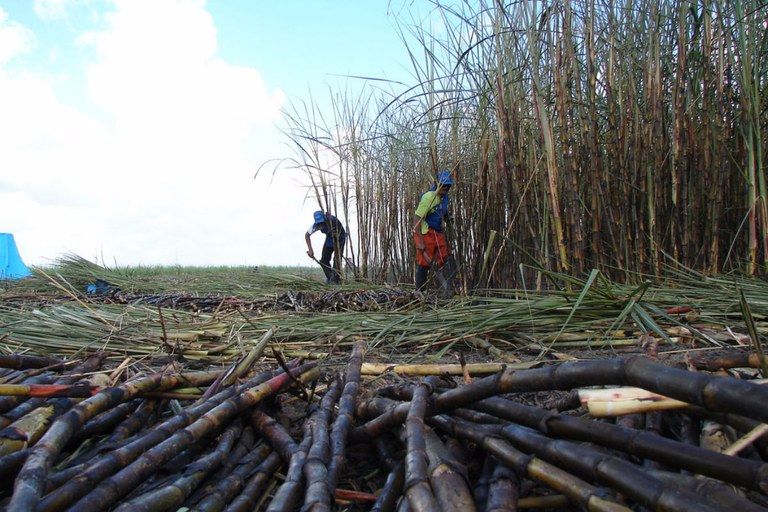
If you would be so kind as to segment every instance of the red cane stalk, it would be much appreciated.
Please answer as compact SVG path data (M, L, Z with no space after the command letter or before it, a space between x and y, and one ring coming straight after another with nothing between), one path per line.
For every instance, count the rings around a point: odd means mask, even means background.
M60 377L54 381L53 385L69 385L75 383L80 377L79 373L89 373L97 370L101 367L106 354L100 353L91 356L74 368L71 374L65 375ZM0 419L0 428L4 428L14 421L19 419L33 410L43 405L45 400L39 397L33 397L3 415Z
M0 431L0 456L28 447L33 446L55 420L71 408L78 400L70 398L55 398L46 400L43 404ZM99 384L108 381L108 377L103 374L94 374L85 381L88 384Z
M4 414L14 409L26 400L26 397L8 396L0 397L0 414ZM52 375L42 375L34 377L30 377L23 380L22 383L27 384L52 384L56 378Z
M128 382L118 387L108 388L79 404L66 413L55 422L33 449L17 477L12 498L8 508L9 512L18 512L31 510L37 506L44 490L47 476L53 462L78 429L89 420L104 411L131 399L142 392L157 389L167 389L184 385L196 386L209 383L216 378L219 372L200 372L196 373L173 375L157 374Z

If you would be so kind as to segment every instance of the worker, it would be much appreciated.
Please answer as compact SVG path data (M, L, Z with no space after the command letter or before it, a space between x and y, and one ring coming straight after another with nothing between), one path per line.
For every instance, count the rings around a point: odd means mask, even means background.
M319 262L323 270L326 277L326 283L340 284L340 279L341 261L343 254L346 237L346 232L340 220L328 212L316 211L314 214L314 222L305 235L305 240L308 248L307 255L311 258L316 261L310 238L312 234L318 231L326 235L323 246L321 258ZM334 258L333 266L331 266L331 258Z
M442 171L437 174L435 183L432 189L423 194L421 198L415 213L416 217L413 229L413 234L416 250L416 266L415 285L418 290L423 290L426 284L428 271L434 265L441 270L451 255L444 231L444 222L448 220L448 192L454 183L450 171Z

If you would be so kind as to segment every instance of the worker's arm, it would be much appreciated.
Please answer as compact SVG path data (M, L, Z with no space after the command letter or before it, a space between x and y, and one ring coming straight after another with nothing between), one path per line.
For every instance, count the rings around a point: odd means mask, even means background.
M413 227L413 231L414 239L417 251L422 251L425 249L425 245L424 238L421 232L422 217L415 215L415 222Z
M421 230L422 217L416 215L415 217L416 221L413 227L413 235L417 253L424 253L423 256L427 263L431 263L431 259L425 251L425 244L424 237Z
M305 234L305 240L308 250L307 249L307 254L310 258L314 259L314 254L312 246L309 232L308 232L306 233Z

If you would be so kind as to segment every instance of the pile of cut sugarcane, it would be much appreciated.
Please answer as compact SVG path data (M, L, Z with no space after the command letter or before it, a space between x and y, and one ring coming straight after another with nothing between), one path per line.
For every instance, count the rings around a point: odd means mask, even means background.
M365 343L356 342L344 369L286 360L276 352L277 365L256 371L254 352L226 369L186 372L169 366L158 371L127 362L105 370L101 353L71 361L28 355L0 356L0 473L5 477L3 506L10 511L308 510L502 511L546 509L613 511L644 509L670 511L765 510L768 505L768 442L762 439L768 419L768 388L750 380L767 360L750 354L688 361L690 370L663 365L647 357L582 361L522 370L507 369L473 381L471 365L462 364L463 378L433 375L412 381L394 372L424 373L418 366L398 365L371 379L363 363ZM734 367L742 368L727 376L713 374Z
M88 297L89 301L95 303L141 305L200 312L261 311L330 312L363 311L396 311L415 307L424 303L424 295L416 291L393 288L380 289L338 290L323 292L301 291L297 292L289 291L268 299L247 299L231 296L197 296L186 293L158 294L132 294L119 292Z

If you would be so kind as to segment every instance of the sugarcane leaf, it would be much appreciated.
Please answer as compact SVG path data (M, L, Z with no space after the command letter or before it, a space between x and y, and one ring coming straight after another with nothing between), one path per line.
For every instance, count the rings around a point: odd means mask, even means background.
M674 343L669 336L648 313L642 306L640 303L635 303L633 310L639 319L641 324L645 326L648 329L656 333L669 344L674 344Z
M623 324L627 317L632 311L635 303L635 299L630 299L625 306L617 318L613 322L606 332L606 335L611 332L620 328Z
M550 346L556 342L560 335L564 332L570 321L588 293L590 288L599 274L598 269L592 269L588 278L570 312L554 339L550 344Z
M763 356L763 351L755 323L748 303L742 288L739 287L738 290L742 314L751 340L755 351L760 361L760 370L763 377L768 376L768 365Z

